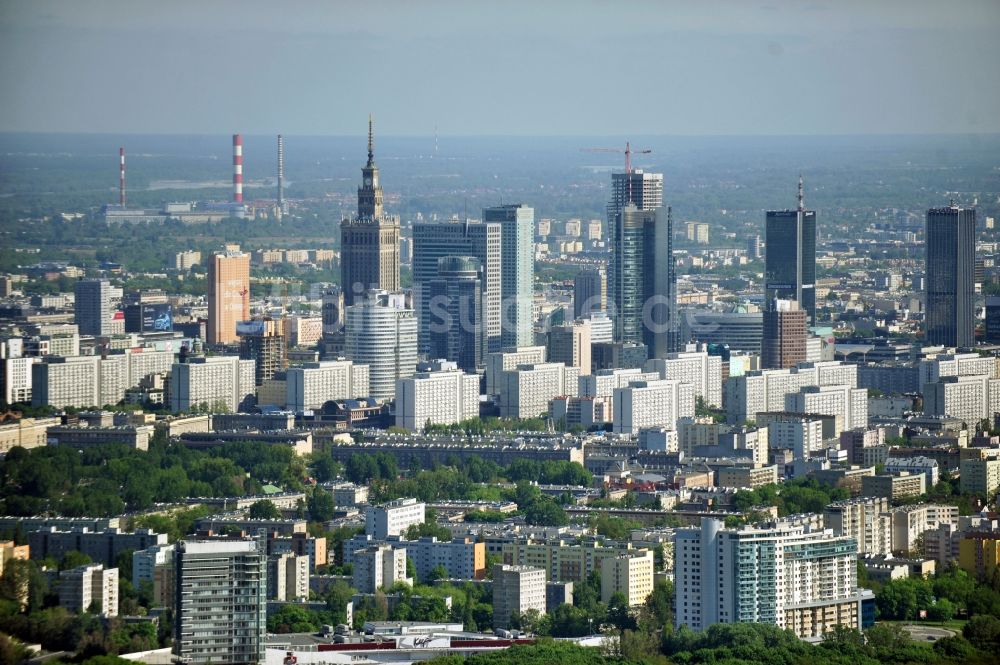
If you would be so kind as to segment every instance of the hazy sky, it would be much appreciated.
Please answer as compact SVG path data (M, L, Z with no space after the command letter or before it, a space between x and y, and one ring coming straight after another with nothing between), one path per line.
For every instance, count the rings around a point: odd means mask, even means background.
M379 132L396 135L513 134L795 134L1000 132L1000 0L820 0L803 2L712 0L683 2L552 0L378 1L128 0L0 1L0 130L135 133L218 133L355 134L363 131L368 112L374 113Z

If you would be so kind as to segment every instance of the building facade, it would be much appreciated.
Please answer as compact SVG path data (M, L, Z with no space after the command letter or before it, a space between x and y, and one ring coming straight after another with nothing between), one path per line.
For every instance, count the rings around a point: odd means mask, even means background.
M377 400L388 400L394 397L397 379L411 377L416 370L418 325L413 309L406 308L403 293L377 293L368 299L346 308L345 327L345 353L354 363L367 365L369 369L369 396Z
M534 209L523 204L510 204L483 209L483 223L499 222L501 229L501 347L529 346L533 341L534 251Z
M210 256L208 263L208 306L207 343L212 344L228 344L237 342L236 323L250 318L249 295L250 255L237 250L230 249Z
M926 246L925 267L926 289L926 343L952 347L970 347L974 344L975 308L975 269L976 209L952 204L950 207L929 209L926 216Z
M400 286L399 277L400 256L399 251L400 234L399 217L385 213L383 202L383 191L379 179L379 171L374 161L374 143L371 119L369 117L368 160L362 171L362 184L358 189L358 210L356 218L341 221L341 286L346 307L365 300L368 290L398 291Z

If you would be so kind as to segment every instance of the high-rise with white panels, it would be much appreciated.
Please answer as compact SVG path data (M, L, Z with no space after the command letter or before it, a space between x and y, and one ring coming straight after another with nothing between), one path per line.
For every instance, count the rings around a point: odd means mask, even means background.
M312 409L319 409L328 401L335 400L367 397L369 393L369 369L367 365L357 364L345 358L331 361L312 362L289 368L286 374L286 400L287 408L296 412Z
M397 379L411 377L416 369L418 324L414 311L406 307L404 293L377 292L361 302L346 308L345 319L345 354L356 363L369 366L369 396L378 400L388 400L394 398Z
M791 630L802 639L818 639L838 625L856 629L867 628L874 620L873 593L857 587L857 543L852 537L834 535L832 531L814 530L807 526L781 523L726 529L720 520L703 518L700 527L677 530L674 549L676 625L702 631L717 623L767 623Z
M483 223L498 222L501 228L501 345L505 347L530 345L533 341L534 250L534 209L523 204L510 204L483 209Z

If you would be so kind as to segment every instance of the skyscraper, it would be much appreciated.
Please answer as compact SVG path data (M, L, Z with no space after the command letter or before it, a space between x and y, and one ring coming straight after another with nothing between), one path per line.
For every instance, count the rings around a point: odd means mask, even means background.
M111 322L110 282L105 279L83 279L76 282L75 287L75 318L80 335L86 335L101 336L110 334Z
M574 318L581 318L588 315L594 311L607 311L607 271L602 268L582 269L574 279Z
M615 325L615 342L645 344L650 358L656 358L678 350L676 294L676 275L672 249L672 210L668 207L660 207L654 210L641 210L631 203L619 212L612 226L615 234L612 240L612 272L609 277L609 304Z
M483 222L499 222L501 227L501 347L530 346L533 342L533 298L534 258L533 254L534 210L523 204L511 204L483 209Z
M267 557L263 542L256 540L221 540L179 541L175 550L175 619L174 654L184 663L255 663L264 661L266 628Z
M347 356L357 364L369 365L369 388L371 397L380 400L391 400L395 393L396 379L412 377L417 365L417 322L413 310L406 308L403 293L373 293L365 300L345 309L345 349Z
M482 266L474 257L446 256L439 260L438 277L425 284L430 296L430 358L452 360L465 372L474 373L485 365L486 346L484 318L484 295L482 285Z
M488 352L500 351L501 345L501 225L497 223L428 222L415 224L413 228L413 267L414 301L420 323L420 348L425 351L430 343L429 323L431 319L429 309L429 292L425 284L438 277L438 262L442 257L456 255L476 258L482 266L482 284L486 343Z
M806 361L807 314L795 300L778 300L768 303L769 309L763 313L763 325L761 351L761 369L778 369L791 368Z
M962 347L974 346L974 321L975 309L974 286L975 252L975 208L953 205L928 210L926 220L926 340L928 344Z
M241 320L249 319L249 277L250 255L236 250L228 249L223 252L213 255L208 262L208 316L207 335L209 344L225 344L237 341L236 323Z
M767 211L766 218L765 271L764 276L767 303L775 299L796 300L807 313L807 326L815 325L815 289L816 267L815 255L816 241L816 213L804 208L803 183L800 175L798 189L798 208L793 210ZM766 306L765 311L771 308Z
M399 250L400 232L398 216L386 214L383 207L383 192L379 179L378 168L374 162L372 121L369 117L368 160L362 171L363 181L358 190L358 213L354 219L344 219L341 224L341 288L344 294L345 306L353 305L363 299L365 292L372 289L395 291L399 290Z

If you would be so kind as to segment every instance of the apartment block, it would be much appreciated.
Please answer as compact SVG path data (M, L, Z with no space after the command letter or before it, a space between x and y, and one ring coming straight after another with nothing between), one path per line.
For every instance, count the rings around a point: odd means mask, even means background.
M693 350L695 345L690 345L687 351L667 354L664 358L655 358L648 361L645 368L646 372L656 372L661 379L674 380L691 384L694 388L696 398L701 397L707 406L718 408L722 406L722 357L714 355L710 355L704 350Z
M548 413L549 403L553 398L561 396L576 396L580 372L578 368L565 366L561 363L538 363L529 365L519 365L515 369L504 371L498 382L498 399L501 418L535 418Z
M413 498L403 498L377 506L369 506L366 512L366 533L378 539L385 539L389 536L398 536L402 534L412 525L422 524L425 520L425 504Z
M174 571L175 581L174 655L183 662L200 664L217 663L261 663L265 657L267 569L263 543L253 539L229 540L181 540L176 546Z
M319 409L328 401L366 397L369 393L369 369L367 365L361 365L345 359L305 363L300 366L289 368L286 373L286 404L288 409L298 413L306 410Z
M546 613L546 574L544 569L527 566L517 566L498 564L493 569L493 628L505 629L509 627L511 616L519 616L532 609L542 614Z
M926 478L924 474L914 474L903 472L896 475L875 475L862 477L861 492L863 496L878 497L885 497L891 499L896 499L924 494L926 490Z
M296 601L308 600L309 596L310 564L312 559L307 555L297 555L290 552L269 557L267 568L268 576L267 580L268 598L272 600L291 602Z
M653 590L654 570L654 559L653 552L649 550L638 550L620 554L616 556L603 559L601 563L601 594L602 602L608 603L614 594L620 593L625 596L630 607L636 607L644 604Z
M830 531L815 531L804 525L781 524L726 529L720 520L702 518L701 528L681 529L676 532L674 552L676 627L687 626L693 630L703 630L717 623L767 623L791 630L802 639L818 639L838 625L859 629L867 627L868 608L874 599L871 592L857 587L857 546L853 538L836 536Z
M1000 488L1000 459L963 459L960 463L960 488L963 493L973 493L990 496Z
M241 359L237 356L212 356L191 358L185 363L176 363L172 366L171 383L171 408L175 411L188 411L201 405L217 410L240 411L252 406L255 396L255 361L247 359Z
M886 513L890 504L886 497L864 497L835 502L827 506L824 512L824 526L833 531L834 535L853 538L857 544L859 556L886 555L892 552L892 520Z
M958 525L958 506L935 504L918 504L897 507L890 510L888 514L891 520L892 538L892 552L905 555L911 552L919 552L920 539L924 538L925 546L929 537L928 533L938 529L943 525ZM950 546L944 549L950 550Z
M397 583L402 583L412 585L413 580L406 575L406 566L407 552L405 548L397 548L387 544L376 545L354 552L353 557L353 571L352 586L361 593L374 593L381 589L388 589Z
M480 379L477 374L468 374L457 369L450 369L445 371L419 372L410 378L398 379L396 387L396 425L412 431L422 431L427 424L456 424L479 415Z
M70 612L77 614L94 610L102 617L114 617L118 615L118 601L119 569L115 568L106 569L100 564L90 564L59 572L58 590L60 606Z
M679 419L695 417L695 395L694 388L691 384L670 380L655 380L653 381L634 381L627 387L615 389L613 399L613 431L617 433L636 434L643 428L663 428L675 430Z
M500 385L504 372L516 369L519 365L529 365L546 363L546 346L526 346L508 349L488 354L485 372L486 394L495 395L499 393Z

